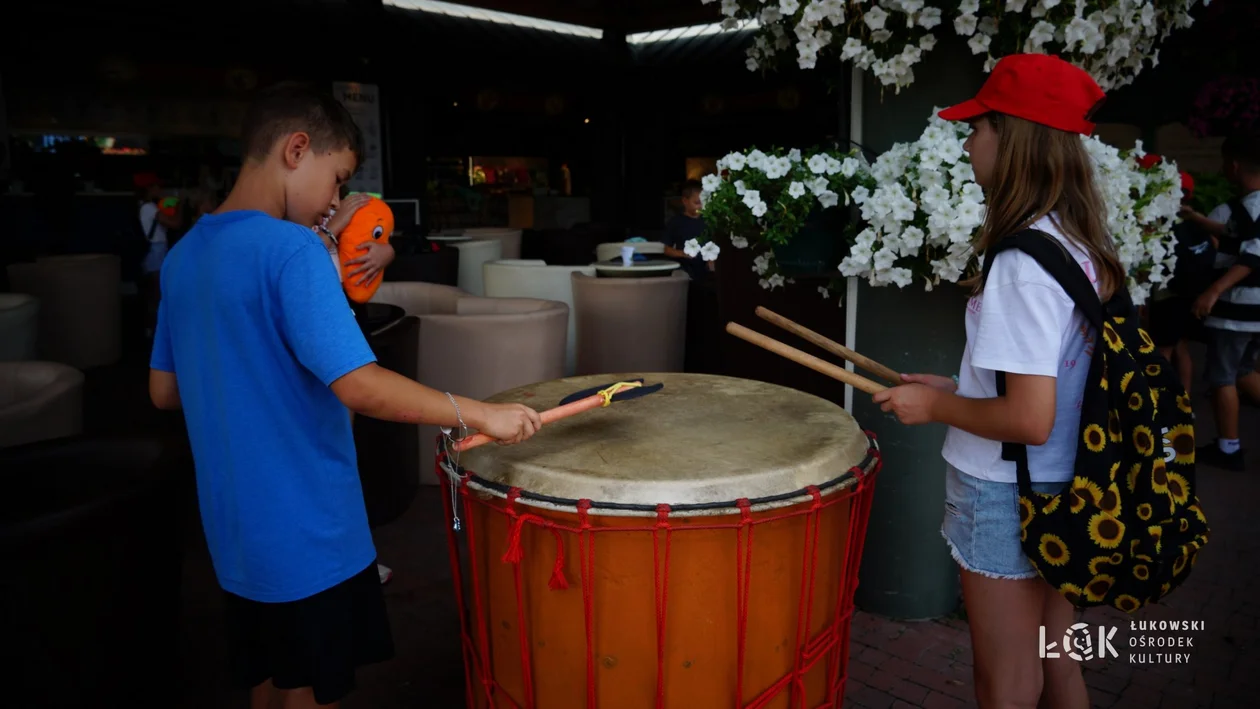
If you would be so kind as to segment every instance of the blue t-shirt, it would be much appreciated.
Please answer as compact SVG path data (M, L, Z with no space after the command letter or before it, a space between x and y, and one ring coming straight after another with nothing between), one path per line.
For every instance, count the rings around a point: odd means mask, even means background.
M175 373L195 462L199 502L204 529L219 584L228 592L260 602L284 602L305 598L342 582L368 567L375 558L356 461L350 415L328 386L336 379L376 360L355 319L324 246L311 230L251 210L203 216L169 253L161 270L161 297L151 368Z

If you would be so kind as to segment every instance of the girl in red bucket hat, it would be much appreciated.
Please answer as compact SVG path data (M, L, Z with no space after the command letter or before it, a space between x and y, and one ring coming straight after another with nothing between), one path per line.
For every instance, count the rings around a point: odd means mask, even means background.
M961 570L963 596L973 644L975 685L979 707L1033 706L1084 709L1090 705L1079 665L1060 647L1057 659L1037 650L1040 636L1060 643L1075 621L1073 604L1039 576L1022 549L1015 464L1003 459L1001 441L1026 444L1033 491L1057 493L1073 478L1081 400L1097 335L1060 284L1029 255L1012 248L996 255L987 278L965 282L975 289L965 312L967 343L958 376L905 375L905 384L877 394L875 400L906 424L943 423L949 427L943 453L946 463L946 509L941 532ZM941 118L970 123L973 132L963 145L986 200L986 216L973 248L981 255L1007 236L1031 228L1053 237L1078 263L1104 299L1125 286L1125 275L1106 227L1106 210L1081 136L1093 132L1092 118L1105 94L1086 72L1051 55L1012 55L999 61L976 97L940 112ZM1006 394L998 395L997 371L1006 372Z

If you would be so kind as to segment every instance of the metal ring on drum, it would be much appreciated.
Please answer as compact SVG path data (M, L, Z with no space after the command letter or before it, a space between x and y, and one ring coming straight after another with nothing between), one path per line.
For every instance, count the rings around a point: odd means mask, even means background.
M792 389L755 381L705 375L645 374L574 377L518 388L488 399L493 402L519 402L544 411L575 391L631 378L665 384L657 393L555 422L521 445L480 447L462 453L457 465L439 453L454 586L460 610L468 708L642 709L648 707L776 709L841 705L848 663L849 628L862 548L880 455L873 437L833 402Z

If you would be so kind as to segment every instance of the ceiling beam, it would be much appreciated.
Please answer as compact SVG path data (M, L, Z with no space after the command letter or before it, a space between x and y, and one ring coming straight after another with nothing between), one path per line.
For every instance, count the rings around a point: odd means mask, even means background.
M722 18L716 3L704 4L696 0L683 1L677 0L450 0L459 4L602 29L633 33L720 22Z

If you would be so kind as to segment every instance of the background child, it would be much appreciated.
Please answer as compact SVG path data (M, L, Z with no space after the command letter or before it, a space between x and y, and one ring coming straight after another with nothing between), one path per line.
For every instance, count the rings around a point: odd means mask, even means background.
M1214 276L1216 252L1213 238L1199 221L1186 217L1174 227L1177 261L1171 281L1153 297L1149 310L1149 328L1151 336L1163 356L1173 363L1187 392L1192 392L1194 363L1189 350L1190 339L1202 339L1202 322L1191 313L1192 304L1210 285ZM1184 171L1181 175L1183 192L1183 209L1187 209L1193 197L1193 179Z
M133 179L139 204L138 215L141 230L148 244L148 248L141 263L140 291L145 304L145 322L146 336L151 337L156 326L160 290L159 279L161 268L168 251L169 232L178 229L182 222L178 214L172 215L162 212L158 205L162 195L162 183L155 174L147 173L136 175Z
M1260 355L1260 228L1256 225L1260 214L1260 137L1253 133L1233 136L1222 145L1224 175L1237 186L1241 198L1215 208L1207 219L1228 226L1219 242L1217 266L1221 274L1193 304L1193 313L1203 320L1208 333L1208 351L1205 365L1206 382L1210 390L1218 435L1216 443L1198 448L1197 461L1239 472L1246 468L1239 434L1239 389L1255 400L1260 400L1260 372L1255 371Z
M682 260L682 267L696 280L707 277L712 262L705 262L700 256L692 257L688 256L683 249L687 241L698 238L704 230L704 222L700 214L702 206L700 198L702 187L701 182L690 180L683 184L681 195L682 213L674 216L666 225L661 241L665 244L665 256Z
M236 677L250 688L253 708L335 706L354 687L356 667L390 658L393 648L359 477L348 410L386 420L478 429L507 444L532 437L542 423L536 411L517 405L492 405L433 390L378 366L330 268L327 249L311 229L338 205L338 190L357 169L363 138L346 108L324 92L286 83L258 93L247 114L241 137L245 159L236 184L220 209L203 217L169 254L162 270L162 298L151 361L150 396L159 409L183 409L195 463L201 517L217 578L225 594L225 621Z

